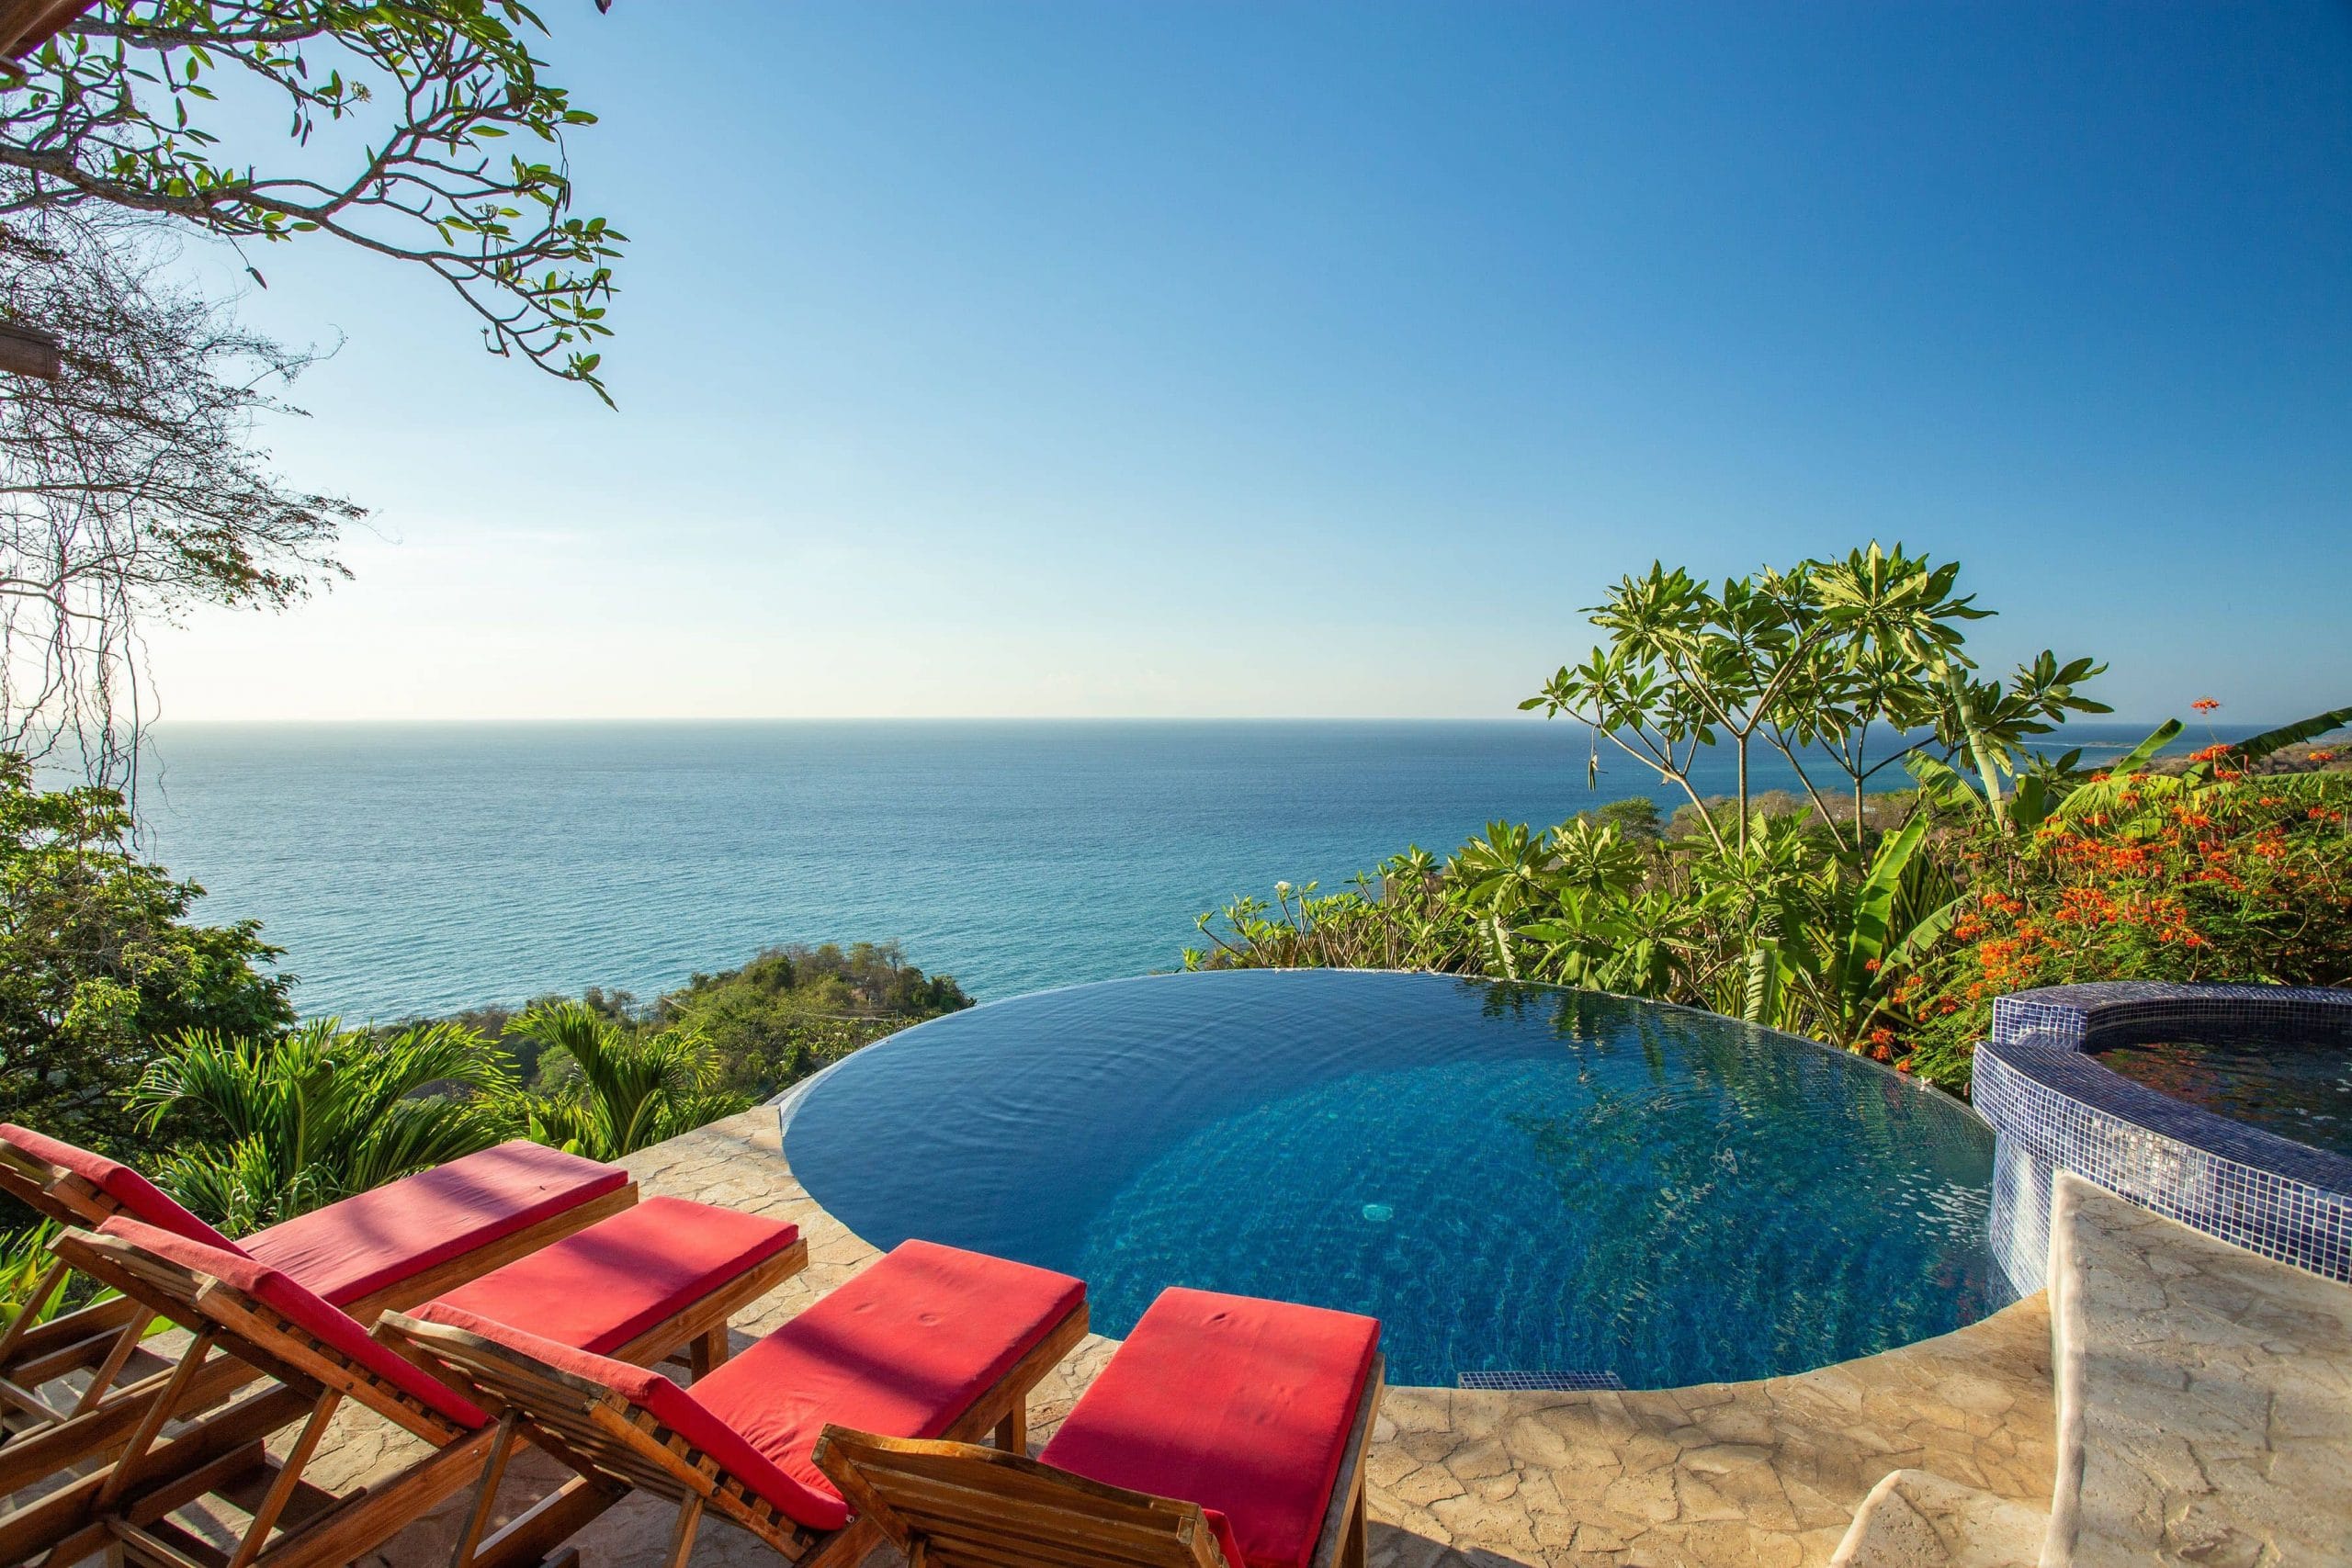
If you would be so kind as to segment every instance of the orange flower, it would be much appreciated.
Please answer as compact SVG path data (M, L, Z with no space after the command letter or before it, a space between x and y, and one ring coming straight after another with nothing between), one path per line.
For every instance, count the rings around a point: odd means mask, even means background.
M2210 714L2218 710L2222 705L2216 700L2208 697L2195 700L2191 705L2193 710L2200 714Z

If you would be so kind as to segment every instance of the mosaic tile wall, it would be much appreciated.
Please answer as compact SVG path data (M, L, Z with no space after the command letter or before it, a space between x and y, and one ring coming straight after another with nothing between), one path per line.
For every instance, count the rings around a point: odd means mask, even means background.
M2038 1291L2045 1282L2051 1187L2056 1171L2064 1168L2206 1233L2337 1280L2352 1282L2352 1162L2188 1105L2106 1069L2093 1053L2104 1046L2184 1038L2314 1041L2352 1045L2352 992L2263 987L2112 983L2047 988L1996 999L1992 1035L1976 1052L1973 1105L1997 1134L1990 1222L1995 1250L2019 1292Z

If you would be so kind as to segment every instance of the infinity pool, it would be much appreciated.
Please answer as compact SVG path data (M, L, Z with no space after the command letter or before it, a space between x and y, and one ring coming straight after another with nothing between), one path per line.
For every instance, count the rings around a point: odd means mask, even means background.
M1123 1336L1161 1288L1176 1283L1313 1303L1379 1315L1391 1382L1452 1386L1459 1378L1657 1387L1791 1373L1965 1325L2008 1300L1984 1243L1993 1137L1966 1107L1855 1056L1708 1014L1588 993L1430 976L1320 971L1241 971L1147 977L1034 994L934 1020L850 1057L786 1105L786 1153L812 1197L877 1247L916 1235L1060 1269L1088 1280L1096 1330Z

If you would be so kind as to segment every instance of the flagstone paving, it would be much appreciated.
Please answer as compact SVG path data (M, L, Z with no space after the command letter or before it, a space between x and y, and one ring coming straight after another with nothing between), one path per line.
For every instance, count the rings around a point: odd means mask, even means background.
M1515 1562L1554 1568L1665 1568L1826 1564L1869 1488L1895 1468L1921 1469L2042 1509L2052 1495L2053 1420L2047 1305L2038 1294L1957 1334L1805 1374L1750 1382L1638 1393L1523 1393L1396 1388L1386 1395L1370 1462L1373 1568L1448 1568ZM806 1195L782 1156L775 1112L761 1109L670 1142L627 1160L647 1195L668 1193L796 1221L809 1239L810 1265L738 1323L738 1347L785 1320L878 1256ZM674 1511L646 1498L631 1498L575 1539L585 1568L658 1562ZM413 1441L361 1413L334 1436L313 1473L339 1488L406 1462ZM1094 1336L1046 1382L1034 1407L1033 1442L1043 1443L1115 1347ZM366 1561L394 1568L446 1563L463 1497ZM716 1521L706 1524L692 1561L699 1568L776 1563L752 1538ZM502 1506L518 1510L556 1478L544 1461L514 1467Z

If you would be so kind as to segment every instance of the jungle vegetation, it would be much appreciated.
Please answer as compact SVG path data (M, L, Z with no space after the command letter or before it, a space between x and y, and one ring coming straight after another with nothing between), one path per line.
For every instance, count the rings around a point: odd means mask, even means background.
M2174 720L2105 769L2038 746L2070 716L2109 711L2084 690L2105 667L2045 650L2002 679L1986 679L1965 651L1965 626L1991 614L1958 591L1959 566L1876 546L1713 584L1660 564L1621 581L1589 615L1605 637L1580 663L1562 667L1521 707L1583 722L1592 736L1591 782L1603 747L1639 764L1679 806L1666 820L1652 799L1614 802L1544 829L1498 819L1444 859L1411 845L1334 894L1278 882L1272 901L1245 896L1198 920L1208 945L1185 951L1185 966L1331 965L1422 969L1559 983L1686 1003L1857 1049L1965 1093L1972 1049L2001 992L2079 978L2222 979L2312 985L2352 984L2352 777L2320 739L2352 720L2352 707L2159 764L2184 726ZM1735 752L1736 794L1710 799L1691 783L1696 756L1719 746ZM1752 792L1752 761L1774 755L1799 781L1796 792Z

